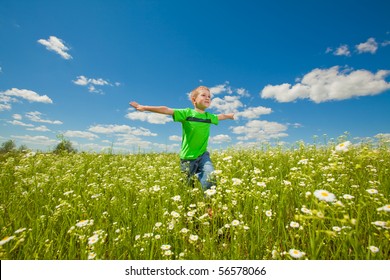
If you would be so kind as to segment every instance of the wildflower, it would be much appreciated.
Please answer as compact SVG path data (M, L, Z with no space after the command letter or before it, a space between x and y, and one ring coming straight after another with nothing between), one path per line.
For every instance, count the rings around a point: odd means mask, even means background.
M173 254L171 250L168 250L164 251L164 256L171 256Z
M319 200L324 201L330 202L334 201L336 197L335 196L334 194L329 192L325 190L316 190L314 193L314 194Z
M348 151L348 147L352 144L350 141L345 141L345 142L338 144L335 148L336 152L344 152Z
M373 253L378 253L379 252L379 248L375 246L369 246L368 249Z
M155 239L157 240L161 239L161 235L157 234L156 236L155 234Z
M305 194L306 199L307 198L313 194L309 191L308 190Z
M381 211L390 212L390 204L388 204L384 206L377 209L377 211Z
M171 245L167 244L165 244L160 247L162 251L163 249L163 251L170 250L171 249Z
M387 227L387 223L384 221L377 221L370 223L376 226L383 227L381 228L386 228L386 229L390 227Z
M290 249L289 252L290 256L294 258L298 259L304 256L305 254L305 253L299 250L295 249Z
M266 187L266 183L264 182L257 182L257 185L260 187Z
M216 192L215 188L210 188L212 189L209 189L204 192L206 196L211 196L215 194L216 194Z
M343 197L345 199L349 200L354 198L354 196L348 194L344 194Z
M228 156L228 157L223 158L223 161L230 161L233 157L232 156Z
M155 225L156 228L158 228L162 226L162 223L161 222L157 222Z
M241 185L242 184L242 180L237 178L232 178L233 184L233 186Z
M189 237L190 242L195 242L199 239L198 235L192 235L192 233Z
M187 212L187 216L190 217L191 217L195 216L196 212L196 210L192 210L192 211Z
M272 250L272 258L275 259L278 257L279 253L278 254L277 250L273 249L275 250Z
M88 259L91 260L95 258L96 257L96 253L94 252L90 252L88 255Z
M189 232L190 231L186 228L182 228L180 231L180 233L185 234Z
M308 164L308 159L302 159L298 162L298 166L299 165L303 164L304 165Z
M99 235L98 234L94 234L94 235L88 238L88 245L92 245L96 243L99 239Z
M378 190L374 189L367 189L366 191L370 194L377 194L378 192Z
M233 220L231 224L233 226L238 226L240 223L241 222L237 220Z
M25 228L21 228L17 230L13 233L17 234L25 231L27 229Z
M341 228L337 226L334 226L332 227L333 231L340 232L341 230Z
M265 210L265 215L268 217L272 217L272 210L267 210L266 212Z
M180 195L175 195L177 196L172 197L172 200L177 202L180 201L181 201L181 199Z
M93 225L94 221L95 220L83 220L79 221L77 224L76 222L76 226L81 228L82 227L88 226L89 225Z
M302 213L312 215L312 211L309 209L307 209L304 205L301 209L301 211Z
M171 214L172 217L175 218L179 218L180 216L180 214L178 212L174 211L172 211Z
M4 245L5 244L15 238L15 236L8 236L4 238L0 241L0 246Z
M292 221L291 223L290 221L290 227L295 228L299 228L300 224L296 222Z

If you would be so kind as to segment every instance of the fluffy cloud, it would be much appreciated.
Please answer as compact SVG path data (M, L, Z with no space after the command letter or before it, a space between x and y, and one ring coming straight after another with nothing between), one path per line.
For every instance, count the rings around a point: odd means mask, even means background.
M63 124L62 122L58 120L52 121L53 120L42 119L41 117L43 114L37 111L33 111L35 112L30 112L26 114L26 117L32 121L35 122L46 123L50 124L54 124L58 125Z
M217 144L226 142L230 142L231 141L231 137L229 135L223 134L219 134L221 135L215 135L217 136L210 137L209 141L212 143L216 143Z
M373 54L376 53L376 52L378 48L378 44L375 40L374 38L369 38L366 42L356 45L356 50L357 48L358 53L366 53L368 52Z
M147 136L157 136L157 134L153 133L149 130L145 128L138 128L132 127L125 125L94 125L96 126L91 126L88 130L91 132L103 134L111 134L126 135Z
M243 110L237 113L235 113L235 117L237 118L241 117L249 119L255 119L261 116L262 115L270 114L272 111L272 109L261 106L257 107L250 107Z
M237 112L239 107L243 107L243 103L240 100L240 96L233 96L227 95L222 98L217 97L212 99L210 109L216 109L218 112L223 113L228 113Z
M96 86L107 86L105 85L114 86L110 82L101 78L96 79L94 78L88 78L82 75L76 78L76 80L72 81L74 84L82 86L87 86L89 92L93 92L103 94L103 92L101 89L97 89ZM121 84L117 82L116 81L115 86L119 86Z
M100 137L90 132L80 131L73 131L69 130L62 134L66 137L73 138L85 138L91 140L98 138Z
M257 120L252 120L247 123L243 126L232 127L231 129L234 134L243 135L236 138L243 141L252 140L260 141L278 138L285 137L289 135L283 132L287 130L287 126L276 122L263 121Z
M353 71L349 69L341 70L338 65L328 69L313 69L310 73L306 74L300 82L294 85L286 83L279 85L268 85L260 92L261 98L273 98L280 102L290 102L299 99L309 99L317 103L333 100L340 100L349 99L354 97L376 95L390 89L390 83L386 82L385 78L390 74L389 70L380 70L375 73L365 70L357 70Z
M72 56L66 52L70 49L64 44L64 41L54 36L50 36L48 40L43 39L39 39L38 42L39 43L45 46L47 50L52 51L53 51L58 54L63 58L67 60L72 59Z
M11 110L12 106L11 107L11 103L20 102L20 98L26 100L30 102L48 103L50 104L54 102L46 95L40 95L37 93L33 91L25 89L21 89L14 88L1 92L0 93L0 111Z
M143 121L154 124L164 124L173 121L171 117L167 115L161 114L152 113L148 112L133 111L125 115L125 117L131 120L136 120Z

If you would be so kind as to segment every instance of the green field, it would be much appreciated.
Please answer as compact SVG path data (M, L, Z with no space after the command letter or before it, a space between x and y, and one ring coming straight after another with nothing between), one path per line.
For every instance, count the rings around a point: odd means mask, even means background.
M256 149L231 149L211 153L218 185L204 194L198 184L194 189L185 185L179 166L178 154L156 153L123 155L83 153L74 154L24 153L5 154L0 156L0 259L52 259L56 260L103 259L115 260L126 259L218 259L284 259L349 260L390 259L390 150L386 142L375 144L365 143L347 146L340 145L341 151L335 151L335 145L307 145L299 143L287 149L280 147L263 147ZM212 208L212 217L207 213Z

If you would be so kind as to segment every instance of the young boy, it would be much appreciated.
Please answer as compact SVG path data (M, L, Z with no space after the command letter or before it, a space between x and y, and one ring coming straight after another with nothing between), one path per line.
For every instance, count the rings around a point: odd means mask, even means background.
M168 115L172 115L174 122L182 122L182 142L180 155L181 163L181 170L186 173L188 185L193 185L193 176L196 175L202 186L203 192L217 184L211 175L214 170L207 147L210 129L210 124L218 125L219 120L234 119L234 113L217 115L209 113L205 111L211 104L211 94L209 89L204 86L200 86L192 91L190 95L190 99L194 106L194 109L189 108L183 109L173 109L163 106L145 106L133 101L129 104L139 111L148 111Z

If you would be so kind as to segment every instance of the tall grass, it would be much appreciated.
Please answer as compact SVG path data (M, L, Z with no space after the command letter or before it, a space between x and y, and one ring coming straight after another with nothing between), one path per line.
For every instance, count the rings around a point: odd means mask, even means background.
M194 188L187 187L179 168L178 155L164 153L123 155L103 154L19 154L0 158L0 259L153 259L316 259L321 260L348 259L390 259L390 152L384 142L375 147L367 144L346 147L337 153L334 145L310 145L298 144L290 149L276 147L248 150L230 149L212 154L218 186L204 194L198 185Z

